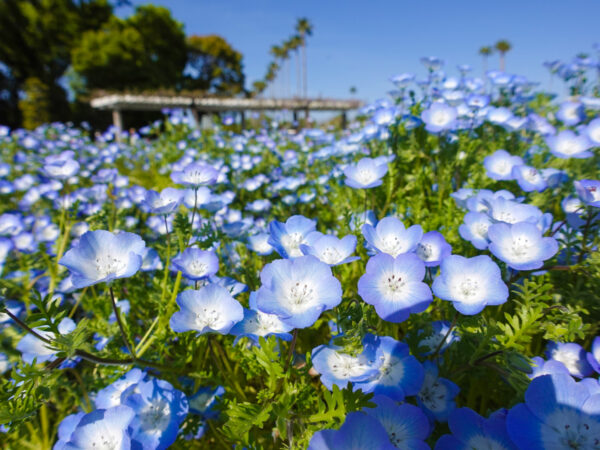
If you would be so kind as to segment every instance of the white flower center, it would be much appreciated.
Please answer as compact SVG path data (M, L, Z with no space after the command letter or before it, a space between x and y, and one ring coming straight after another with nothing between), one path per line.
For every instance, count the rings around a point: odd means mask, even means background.
M433 254L433 248L431 244L424 243L419 243L416 250L417 255L423 260L428 261L431 257Z
M446 124L450 119L450 114L444 110L440 111L438 111L434 113L431 119L432 123L435 125L441 126Z
M207 328L215 329L219 328L220 315L218 311L214 309L203 308L202 312L196 314L196 323L202 328L209 327Z
M362 169L357 172L356 176L356 180L360 182L362 184L369 184L377 179L375 173L371 170L366 169Z
M529 258L532 252L531 251L534 247L529 239L523 236L519 236L514 238L510 248L512 255L516 258L520 260L525 260Z
M139 418L141 423L141 427L143 431L156 433L164 431L168 427L170 420L170 405L166 400L160 399L162 400L154 400L154 402L148 406L139 413Z
M439 383L437 380L427 383L427 376L426 381L419 395L419 397L425 406L430 410L436 412L442 411L445 407L445 401L448 394L447 389L444 385Z
M381 251L395 257L402 253L406 251L406 245L405 241L403 241L397 236L390 236L388 235L382 239Z
M342 260L342 256L338 251L338 250L332 247L327 247L327 248L323 250L320 256L321 261L325 262L327 264L335 264L341 261Z
M310 284L304 282L296 282L291 285L288 291L288 298L292 306L301 309L300 307L305 307L312 302L314 296L314 292Z
M458 291L462 298L461 300L469 301L474 299L472 298L477 296L479 289L479 283L472 279L467 277L463 279L460 283L458 287Z
M331 371L338 379L348 379L362 375L364 372L370 368L368 365L360 361L358 357L354 357L350 355L335 352L330 355L328 361Z
M117 257L115 257L109 254L102 255L98 255L95 260L96 270L100 278L105 278L111 275L116 275L123 271L127 267L127 262Z
M476 435L470 439L466 447L481 450L509 450L499 442L489 437L482 435Z
M208 267L207 264L201 262L197 260L193 260L189 265L188 267L188 271L192 274L196 276L200 276L205 275Z
M560 443L561 448L578 449L586 449L597 448L600 444L600 422L586 414L567 407L557 408L550 416L546 418L546 425L552 429L554 433L548 432L543 434L542 439L546 448L556 447L557 443Z
M300 251L299 247L305 237L300 233L296 232L294 233L286 234L281 237L281 241L289 256L292 257L302 256L302 252Z

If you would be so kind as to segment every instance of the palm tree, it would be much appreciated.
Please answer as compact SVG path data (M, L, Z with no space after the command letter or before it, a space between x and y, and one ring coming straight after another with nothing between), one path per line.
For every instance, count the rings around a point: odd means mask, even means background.
M509 51L510 51L512 47L510 43L506 40L499 40L495 45L495 49L499 52L500 56L500 69L501 71L505 71L505 54Z
M272 79L268 80L265 76L266 81L275 81L277 78L277 73L281 67L280 62L284 61L284 54L285 52L282 46L277 45L273 45L270 50L270 54L273 56L274 60L268 68L268 72L272 72L271 75ZM278 96L275 91L273 96ZM276 90L274 85L273 89ZM278 83L273 83L276 85Z
M306 47L306 37L312 35L313 28L311 23L309 22L307 18L301 18L297 20L296 26L296 30L300 37L301 41L302 55L303 77L303 92L305 99L307 96L307 70Z
M487 71L488 64L487 63L489 56L493 53L494 49L492 47L488 46L484 46L479 49L479 53L483 58L483 70L484 76Z
M294 51L296 63L296 73L297 93L297 97L300 97L301 93L301 76L300 53L300 49L302 42L302 40L299 35L295 35L290 38L289 42L290 50Z

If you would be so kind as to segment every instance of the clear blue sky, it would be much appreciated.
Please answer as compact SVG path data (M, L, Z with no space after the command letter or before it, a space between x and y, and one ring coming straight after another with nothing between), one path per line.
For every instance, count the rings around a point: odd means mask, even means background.
M592 43L600 41L600 1L596 0L434 0L208 0L160 0L150 1L132 0L133 5L152 3L168 7L176 19L184 23L186 34L220 34L244 55L244 66L248 86L263 75L270 59L269 48L292 34L296 18L308 17L314 27L313 36L308 39L308 95L336 97L347 97L351 86L356 86L360 99L371 100L382 97L392 87L387 78L401 72L413 72L424 76L424 69L419 62L420 56L439 56L445 60L447 72L454 74L456 65L464 63L473 65L477 74L481 73L482 63L477 51L481 46L492 44L503 37L514 45L507 57L507 71L522 74L533 80L548 83L549 76L541 62L551 59L568 59L580 52L592 52ZM497 68L498 58L494 55L490 60L490 68ZM132 8L120 8L119 15L128 15Z

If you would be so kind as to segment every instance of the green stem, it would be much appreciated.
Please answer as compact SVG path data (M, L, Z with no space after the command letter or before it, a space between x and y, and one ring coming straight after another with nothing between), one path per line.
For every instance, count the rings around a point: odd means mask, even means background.
M121 332L122 338L129 352L132 356L135 361L136 358L135 350L129 342L123 323L120 316L119 310L116 304L114 293L112 286L109 286L109 290L113 308L117 322Z
M194 205L192 213L191 223L191 227L190 236L188 240L188 245L190 244L189 243L193 237L194 233L194 221L196 213L197 207L197 196L198 188L194 188Z
M168 227L167 217L168 216L164 215L164 220L166 232L167 248L166 262L165 266L162 286L161 305L164 301L166 293L166 287L168 278L170 263L171 246L171 242L170 235Z

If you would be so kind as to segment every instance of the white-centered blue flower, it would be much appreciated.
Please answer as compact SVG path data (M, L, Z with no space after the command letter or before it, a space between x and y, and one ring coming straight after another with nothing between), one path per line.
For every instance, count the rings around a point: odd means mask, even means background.
M504 149L500 149L491 155L485 157L483 164L487 171L487 176L496 180L510 180L513 178L512 171L513 167L524 164L522 158L518 156L513 156Z
M489 227L488 231L488 235L491 242L489 248L492 254L504 262L510 267L517 270L531 270L539 268L543 266L543 261L552 258L558 251L558 244L555 238L549 237L543 237L540 229L534 224L526 222L519 222L514 224L498 223Z
M323 262L331 266L334 266L351 262L361 258L351 255L355 251L357 239L355 235L348 235L340 239L332 235L326 235L319 232L311 232L306 239L307 244L301 244L300 249L306 255L311 255L316 257Z
M388 170L387 162L382 162L375 159L367 158L363 158L357 163L348 165L344 171L344 175L346 176L345 183L350 187L358 189L364 189L373 188L379 186L383 183L382 179Z
M506 285L502 279L500 269L488 255L482 255L471 258L467 258L457 255L450 255L442 261L440 274L435 278L432 288L435 295L443 300L452 301L456 310L466 315L473 315L482 311L486 305L498 305L506 302L509 293Z
M145 244L141 237L133 233L123 232L115 234L105 230L87 231L80 239L77 245L68 251L58 263L68 268L71 273L73 284L77 289L103 282L109 282L115 279L130 277L138 271L142 265Z
M525 394L525 403L518 404L509 411L506 422L508 433L519 449L526 450L565 449L595 449L600 448L600 394L597 389L590 390L587 383L582 382L578 383L567 374L552 374L538 377L532 380Z
M362 231L364 236L368 244L380 252L396 257L401 254L415 251L415 250L423 235L423 231L420 225L414 225L406 229L403 223L397 217L389 216L379 221L375 227L369 224L363 224Z
M243 309L239 302L233 298L227 288L214 284L210 284L198 290L185 290L178 295L176 300L181 310L174 313L170 320L170 328L176 332L196 331L200 334L211 332L222 334L227 334L235 324L243 319Z
M287 260L277 260L265 266L260 275L262 284L257 293L257 308L265 313L277 315L285 324L294 328L303 328L311 326L319 317L323 311L337 306L341 301L342 293L341 284L333 275L329 266L311 255L307 255Z
M421 259L414 254L402 254L395 258L387 254L382 253L371 257L367 264L365 274L358 280L358 293L365 302L374 306L377 313L384 320L397 323L407 320L410 314L424 311L432 301L432 295L428 285L422 281L425 275L425 265Z

